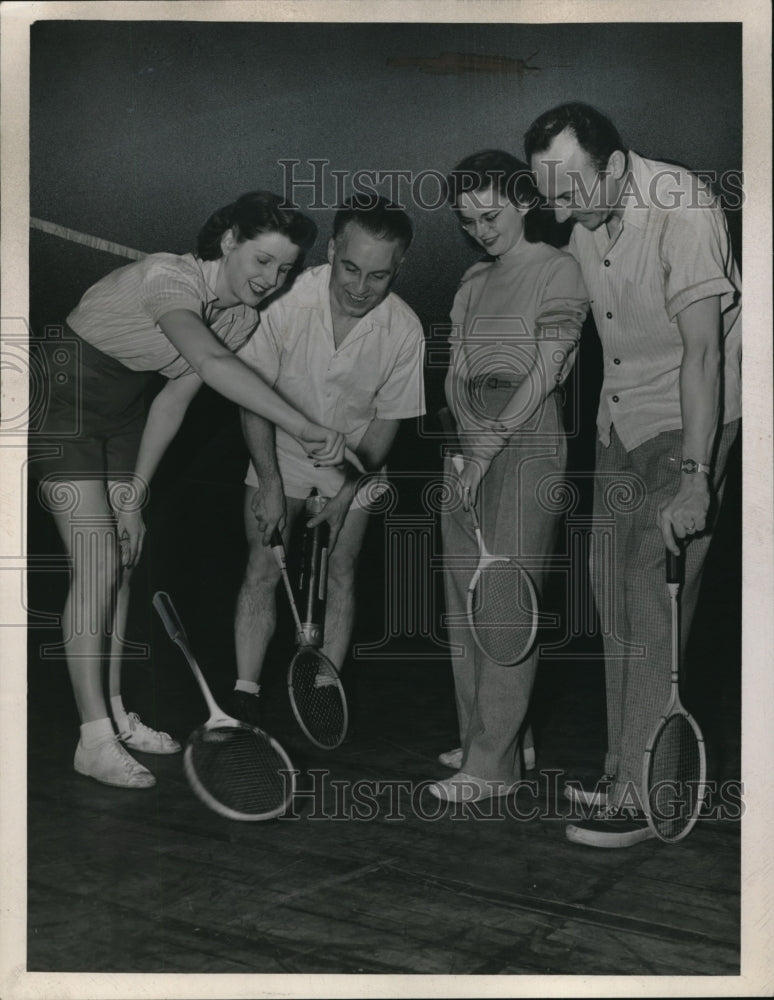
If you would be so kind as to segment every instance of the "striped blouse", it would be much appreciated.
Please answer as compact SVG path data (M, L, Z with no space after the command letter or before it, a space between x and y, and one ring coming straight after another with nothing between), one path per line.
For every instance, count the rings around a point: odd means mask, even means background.
M113 357L132 370L156 371L171 379L191 372L191 367L157 325L163 314L178 309L187 309L196 313L225 345L234 351L244 344L258 324L258 310L243 304L225 309L215 309L216 294L214 290L222 260L204 261L192 254L178 255L158 252L113 271L89 288L67 319L68 325L81 337L99 350Z

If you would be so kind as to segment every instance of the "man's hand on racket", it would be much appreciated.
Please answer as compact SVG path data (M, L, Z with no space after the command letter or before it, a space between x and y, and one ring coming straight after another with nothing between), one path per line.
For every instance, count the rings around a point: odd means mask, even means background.
M706 476L700 472L689 476L685 475L678 491L672 498L659 506L658 522L666 547L676 555L680 555L679 541L702 532L705 528L711 498L709 482Z
M258 528L262 535L262 545L268 546L275 528L281 532L285 525L286 515L286 500L280 479L273 480L261 483L254 491L251 501L251 507Z
M311 529L324 522L329 522L329 537L328 552L332 552L338 535L342 527L355 495L357 484L347 479L336 495L329 499L320 513L309 519L307 526Z
M307 421L304 425L298 437L299 442L316 465L325 466L333 466L341 464L344 458L345 439L343 434L326 427Z
M117 512L116 517L116 525L120 551L121 566L126 569L133 568L139 561L146 529L141 512L137 510Z

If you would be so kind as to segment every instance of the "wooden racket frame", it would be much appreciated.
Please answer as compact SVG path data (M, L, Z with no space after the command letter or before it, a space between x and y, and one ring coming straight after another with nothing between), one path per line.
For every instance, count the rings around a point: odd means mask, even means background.
M297 722L304 734L313 744L321 749L330 750L338 748L345 740L349 722L348 706L345 692L337 669L330 659L316 647L307 642L287 569L286 553L280 531L276 528L271 536L270 545L278 565L287 595L296 631L296 644L298 648L289 665L287 675L287 684L290 703ZM321 744L309 731L297 706L292 680L295 663L299 655L310 650L331 669L341 698L344 717L341 736L338 741L332 744Z
M467 507L479 549L479 562L468 585L466 600L466 610L469 624L476 644L483 654L499 666L512 667L522 663L531 654L537 634L539 622L538 603L536 591L531 577L527 570L514 558L492 555L486 547L474 505L471 501ZM484 647L479 639L473 613L475 592L482 573L486 568L497 563L516 564L525 582L532 607L532 620L529 638L523 652L516 657L507 661L498 660L491 656L491 652ZM450 456L457 474L461 475L464 469L464 460L458 452Z
M227 715L217 704L201 669L191 649L185 630L169 595L164 591L157 591L153 598L153 605L163 623L170 638L182 651L197 681L210 713L208 720L190 734L183 759L185 773L193 790L203 803L216 812L230 819L245 821L260 821L275 818L286 811L295 793L297 772L284 749L273 736L258 728ZM285 801L275 809L259 815L245 814L231 808L218 801L201 783L191 762L193 738L203 731L210 731L222 727L241 729L256 733L269 742L273 749L286 764L286 792Z
M679 556L666 549L666 579L670 597L672 658L671 662L670 693L666 707L649 740L644 754L642 775L643 805L649 827L660 840L670 843L677 842L687 836L697 821L706 790L706 754L704 738L699 725L682 704L679 691L680 647L680 620L678 599L682 570L683 551ZM650 799L650 770L652 754L657 739L669 719L677 715L684 716L696 735L699 758L699 777L693 813L684 828L676 836L665 836L658 826L658 818L653 816Z

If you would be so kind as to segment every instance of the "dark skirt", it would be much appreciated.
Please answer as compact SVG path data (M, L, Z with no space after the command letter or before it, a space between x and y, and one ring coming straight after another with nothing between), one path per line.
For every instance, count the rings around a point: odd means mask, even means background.
M41 416L29 430L28 447L30 476L37 479L52 478L73 480L100 477L112 480L128 478L133 473L143 430L146 422L150 389L159 376L155 372L135 371L90 345L66 326L64 336L35 343L39 353L38 375L41 381Z

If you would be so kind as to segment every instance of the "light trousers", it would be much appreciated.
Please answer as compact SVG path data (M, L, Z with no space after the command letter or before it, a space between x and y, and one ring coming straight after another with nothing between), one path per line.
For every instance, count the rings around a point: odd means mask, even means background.
M519 745L538 664L537 650L520 664L506 668L492 661L477 647L465 617L468 585L478 562L478 548L469 515L459 504L444 512L441 520L445 570L444 576L449 640L452 644L452 661L461 745L463 749L462 771L480 778L511 783L522 776ZM513 436L507 447L494 458L480 486L477 508L485 544L489 552L526 561L539 598L544 586L562 517L546 499L546 491L563 476L566 465L566 444L560 400L556 392L548 397L534 426ZM500 389L487 390L487 403L496 414L509 396ZM456 475L448 458L445 473L451 481Z
M598 442L594 484L593 541L590 560L591 579L604 644L608 742L604 771L616 777L609 799L615 804L641 792L643 758L648 741L666 706L669 696L672 659L671 642L671 604L666 582L666 549L657 518L660 505L676 494L681 481L682 431L665 432L627 453L613 430L608 448ZM685 649L700 587L702 571L712 538L711 527L685 545L685 575L680 591L681 650ZM713 505L709 516L715 516L722 500L728 452L738 434L739 420L726 424L719 436L713 467Z

